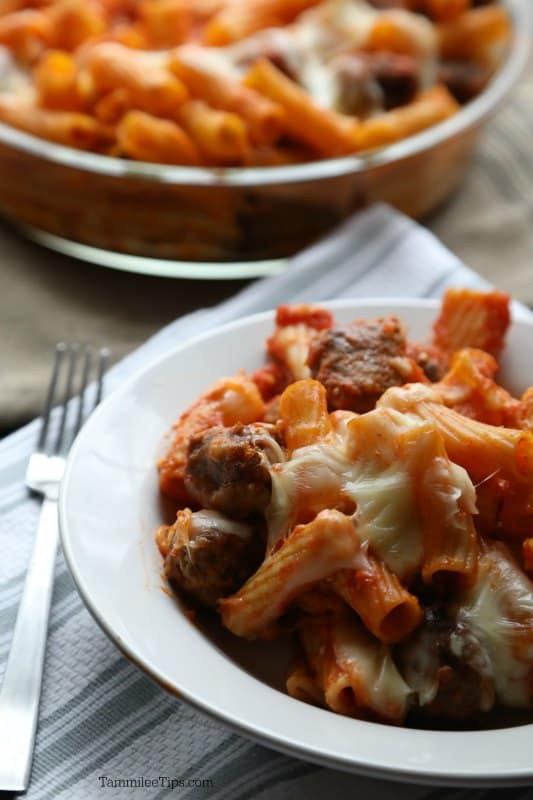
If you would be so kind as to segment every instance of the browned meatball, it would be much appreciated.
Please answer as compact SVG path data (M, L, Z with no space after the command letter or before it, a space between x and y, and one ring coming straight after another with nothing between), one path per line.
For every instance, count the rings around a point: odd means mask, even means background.
M420 711L424 714L458 720L470 718L475 715L489 710L494 706L495 690L492 669L489 658L476 636L463 624L448 616L444 608L436 606L426 609L424 623L408 641L397 650L397 659L404 678L416 695Z
M335 75L337 90L337 108L344 113L366 116L374 110L383 108L387 110L409 103L418 91L420 82L420 69L416 60L410 56L388 52L358 53L341 53L330 62Z
M387 52L366 53L367 64L371 74L380 87L383 94L383 103L386 110L409 103L417 93L420 83L420 69L415 59L407 55Z
M252 514L264 512L270 502L271 492L271 481L269 464L283 459L283 453L274 435L275 431L273 425L259 424L251 425L236 425L230 428L216 427L191 440L185 476L185 485L190 496L203 507L218 510L235 519L246 519Z
M415 378L410 374L413 363L406 357L406 341L404 331L398 319L392 316L372 321L358 321L320 333L311 344L308 361L313 377L324 384L331 409L345 409L362 413L372 409L383 392L391 386L400 385Z
M175 590L202 606L215 607L218 599L228 596L238 590L259 565L264 551L264 538L257 528L233 521L214 511L191 512L188 508L179 512L174 525L160 529L157 535L158 543L165 558L165 574Z
M491 76L492 71L490 66L488 65L467 60L449 60L444 62L439 66L438 77L438 81L446 85L452 95L461 103L465 103L480 94L486 86Z

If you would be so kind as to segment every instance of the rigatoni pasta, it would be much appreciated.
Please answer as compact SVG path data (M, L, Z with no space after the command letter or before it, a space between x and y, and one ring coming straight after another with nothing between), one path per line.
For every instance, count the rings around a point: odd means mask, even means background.
M317 675L317 683L323 693L325 704L335 712L347 715L399 724L403 722L408 709L410 690L394 663L388 648L371 637L357 621L342 618L332 621L326 618L313 617L302 620L300 624L300 636L313 675Z
M161 491L178 505L176 522L158 529L156 537L170 585L194 608L210 608L232 634L249 639L293 638L296 650L285 684L290 695L346 715L396 724L477 722L499 707L533 709L533 434L527 427L531 388L518 400L495 382L496 357L478 348L485 341L494 352L502 350L509 318L508 301L500 293L450 290L444 299L432 343L409 343L400 321L390 317L339 325L325 309L302 305L277 309L275 333L267 340L268 363L249 378L243 375L222 380L208 391L179 419L168 455L159 463ZM488 388L498 424L487 423L488 403L478 399L479 386ZM464 349L453 351L452 340Z
M388 645L405 639L421 622L422 612L418 598L403 586L396 574L388 569L383 562L368 554L363 567L356 569L339 571L330 580L332 587L359 616L369 631L378 639Z

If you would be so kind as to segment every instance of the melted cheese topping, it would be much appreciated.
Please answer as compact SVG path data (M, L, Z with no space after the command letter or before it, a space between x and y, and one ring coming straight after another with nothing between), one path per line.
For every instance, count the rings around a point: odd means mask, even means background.
M297 73L301 83L317 103L327 108L335 107L338 92L336 77L328 62L336 53L344 51L348 48L352 50L360 48L367 40L371 29L379 12L361 0L330 0L302 14L297 23L292 28L292 50L296 53Z
M439 510L444 510L444 518L440 520L448 527L454 527L458 525L460 515L458 510L464 510L471 514L477 513L475 488L466 470L462 467L442 457L436 457L424 475L424 488L428 491L432 491L440 496Z
M498 699L504 704L510 706L529 706L533 704L532 690L533 668L533 583L516 567L503 548L489 551L481 560L478 579L458 614L458 620L465 623L473 632L484 647L491 662Z
M411 690L400 674L391 656L389 648L378 643L361 628L357 628L352 624L339 623L335 628L335 654L340 667L346 669L349 673L352 669L358 676L358 683L368 691L368 705L386 718L401 719L404 715Z
M368 541L376 555L394 572L401 578L405 578L420 565L423 555L423 532L415 502L413 482L408 470L402 464L393 464L383 470L377 465L367 464L354 479L347 483L346 490L357 504L355 518L358 530L364 541Z
M434 26L421 15L401 10L380 11L364 0L327 0L301 14L293 24L285 27L262 30L226 47L207 47L188 44L178 48L179 52L204 69L233 78L242 76L251 62L272 50L282 52L295 77L317 104L329 109L335 109L338 101L338 79L330 61L340 53L352 53L364 47L375 23L383 13L393 16L395 23L405 31L421 69L421 89L435 84L438 50ZM366 89L374 95L376 88L371 78ZM382 110L382 99L378 91L376 98Z
M19 95L24 93L33 98L33 87L32 87L29 74L21 69L16 63L9 50L5 46L0 46L0 93L14 93Z
M220 533L233 535L244 540L250 539L253 532L251 526L231 520L218 512L204 509L192 513L190 534L191 538L199 534Z
M341 507L349 500L356 506L354 521L359 538L401 579L407 579L421 565L424 548L424 524L416 499L416 483L428 473L435 478L435 470L439 471L439 480L434 488L433 480L426 481L426 492L439 491L439 507L452 525L462 510L475 511L475 491L466 471L442 459L431 460L421 476L414 468L423 454L427 438L422 434L435 431L435 426L388 409L379 409L338 426L335 434L322 441L295 450L290 461L271 467L272 497L267 513L270 550L285 536L298 519L298 514L302 508L307 518L326 508ZM357 440L366 439L357 452ZM405 434L410 437L406 446Z

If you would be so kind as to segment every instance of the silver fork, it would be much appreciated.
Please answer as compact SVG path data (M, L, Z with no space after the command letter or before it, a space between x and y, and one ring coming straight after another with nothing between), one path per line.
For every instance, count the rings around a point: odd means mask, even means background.
M53 588L54 570L59 535L58 520L58 494L68 451L86 416L84 395L94 366L96 370L96 393L92 409L98 404L102 396L103 377L107 364L109 350L103 349L96 355L90 348L60 343L56 346L52 374L42 415L41 427L36 450L30 458L26 475L26 484L31 491L42 496L43 500L35 543L27 573L0 695L0 791L23 792L28 789L38 716L50 606ZM61 395L61 410L57 429L52 432L52 409ZM75 414L73 428L67 424L71 414Z

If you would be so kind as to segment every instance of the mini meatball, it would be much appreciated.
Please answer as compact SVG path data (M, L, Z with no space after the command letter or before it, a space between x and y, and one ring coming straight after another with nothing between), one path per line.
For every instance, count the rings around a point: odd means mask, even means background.
M382 52L370 54L367 56L371 73L383 92L384 109L389 110L407 104L413 100L420 87L420 69L415 59L407 55L392 53Z
M158 545L165 558L165 574L173 588L201 606L215 607L218 599L235 593L259 566L264 550L264 539L257 529L245 524L231 520L217 512L204 510L196 512L186 509L178 512L176 521L173 525L160 528L157 534Z
M388 52L354 52L340 54L333 59L331 65L335 75L337 88L337 106L340 111L349 114L366 116L376 110L389 110L406 104L413 100L419 89L421 81L420 68L415 58L407 55Z
M441 63L438 73L438 81L446 86L458 102L465 103L480 94L489 82L492 72L490 65L468 60L448 60Z
M283 452L275 436L276 432L272 425L258 423L251 425L238 424L230 428L215 427L191 440L185 476L185 485L190 496L203 507L220 511L236 519L245 519L254 514L263 513L270 503L271 487L270 464L285 460Z
M416 695L420 711L425 714L459 720L469 718L478 713L489 711L495 703L495 688L491 663L480 642L467 626L448 616L444 607L434 606L425 609L425 622L408 641L400 647L397 653L398 661L403 677Z
M325 385L330 409L344 409L362 413L371 410L385 389L418 379L415 372L418 368L406 355L406 340L403 328L396 317L391 316L373 321L357 321L322 332L312 342L307 360L313 377Z

